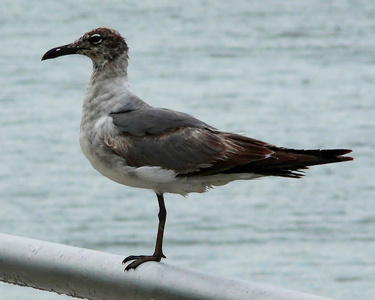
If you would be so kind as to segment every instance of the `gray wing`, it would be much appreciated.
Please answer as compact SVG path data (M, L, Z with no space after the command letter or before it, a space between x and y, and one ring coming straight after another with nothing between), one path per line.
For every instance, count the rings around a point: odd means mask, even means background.
M148 108L134 110L130 109L111 113L110 115L113 119L115 125L122 133L134 136L158 135L181 128L187 127L196 128L205 128L214 130L216 129L199 120L189 115L184 113L162 108L146 107Z
M222 154L224 147L214 133L206 129L188 128L182 128L159 135L154 135L139 137L140 136L119 135L112 138L107 144L111 148L112 152L124 158L127 165L134 167L153 166L174 170L176 173L183 174L200 171L200 170L212 167L215 162Z
M218 173L238 165L244 164L254 160L262 159L273 152L258 141L251 139L247 139L246 147L243 143L243 138L237 135L226 134L187 114L166 109L148 107L144 109L136 110L130 110L111 114L114 124L121 133L104 141L112 152L124 158L127 165L135 167L148 166L155 166L176 171L179 174L199 173L206 174Z
M185 173L190 172L197 171L202 168L210 167L214 159L222 150L221 146L213 133L216 129L197 119L187 114L167 109L160 108L149 107L137 110L125 109L119 112L109 114L113 119L113 123L121 133L107 142L113 152L123 157L126 161L127 165L136 167L147 166L157 166Z
M102 138L105 144L114 154L122 157L128 165L133 167L154 166L174 170L178 176L187 176L206 175L222 173L251 173L298 178L304 174L299 171L313 165L352 160L352 157L342 156L352 151L347 149L307 150L282 148L254 139L231 133L221 132L189 115L171 110L147 107L137 110L124 110L120 113L111 114L114 123L120 133L115 136Z

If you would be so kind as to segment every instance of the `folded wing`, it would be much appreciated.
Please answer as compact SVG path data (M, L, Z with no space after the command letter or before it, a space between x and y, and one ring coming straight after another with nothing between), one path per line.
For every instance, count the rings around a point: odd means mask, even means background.
M165 109L155 108L145 109L112 114L113 121L120 133L115 136L106 139L105 143L112 152L124 158L126 164L133 167L154 166L175 171L178 176L206 176L215 174L242 173L254 173L262 175L269 175L299 178L304 174L300 171L310 166L352 160L352 157L342 156L352 151L347 149L309 150L292 149L279 147L261 141L236 134L221 132L189 115Z

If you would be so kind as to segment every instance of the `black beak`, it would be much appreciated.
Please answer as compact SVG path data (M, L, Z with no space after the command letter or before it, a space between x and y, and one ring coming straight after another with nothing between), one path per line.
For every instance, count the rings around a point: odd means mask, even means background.
M71 44L66 44L68 45L65 45L51 49L45 53L41 59L43 62L43 60L52 59L61 56L73 54L76 54L79 49Z

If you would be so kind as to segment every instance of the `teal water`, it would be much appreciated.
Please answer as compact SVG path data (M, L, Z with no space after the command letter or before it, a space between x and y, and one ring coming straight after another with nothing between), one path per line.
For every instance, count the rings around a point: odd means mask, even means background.
M354 149L354 162L312 168L302 180L269 178L248 182L236 182L201 195L194 194L186 198L166 194L168 214L165 241L165 263L205 273L266 283L338 299L372 299L375 292L375 167L373 151L375 144L375 1L194 1L188 2L166 1L20 1L0 0L0 81L0 232L105 251L122 255L147 254L153 250L157 221L157 202L152 192L120 186L102 177L93 170L79 149L78 138L81 104L92 63L85 57L66 57L41 63L39 58L50 48L71 42L88 30L103 25L117 29L126 37L130 47L130 83L134 92L152 105L166 107L187 112L220 129L242 133L281 146L306 148L341 147ZM63 299L67 297L4 284L0 284L0 297L6 299Z

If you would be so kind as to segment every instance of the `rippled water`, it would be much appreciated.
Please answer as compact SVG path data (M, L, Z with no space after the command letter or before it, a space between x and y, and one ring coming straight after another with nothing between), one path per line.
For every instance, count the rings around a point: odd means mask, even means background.
M191 195L187 198L171 195L166 196L168 216L165 240L166 263L202 272L281 286L338 299L373 299L375 292L375 167L373 151L375 144L375 1L189 1L58 1L18 1L2 0L0 15L1 46L0 51L0 231L7 233L126 255L152 252L157 222L157 202L152 192L120 186L96 174L79 150L78 137L81 102L91 69L90 60L82 57L66 57L41 63L40 58L46 50L72 41L88 30L103 25L115 28L126 36L131 49L130 82L135 93L153 105L167 107L187 112L220 129L239 132L282 146L307 148L324 147L345 147L354 149L354 162L312 168L303 180L270 178L249 182L237 182L202 195ZM1 284L0 294L3 299L62 299L67 297Z

